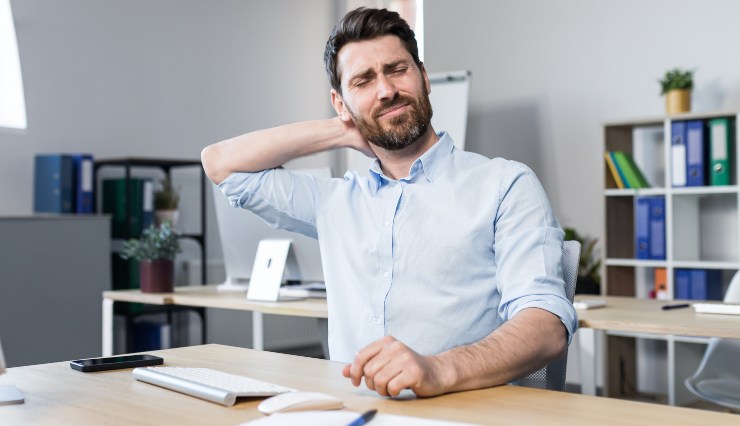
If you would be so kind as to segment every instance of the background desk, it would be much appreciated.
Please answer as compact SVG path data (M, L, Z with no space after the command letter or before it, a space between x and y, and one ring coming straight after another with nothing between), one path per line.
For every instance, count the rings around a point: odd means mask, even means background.
M259 302L246 300L246 292L218 292L215 284L207 286L177 287L174 293L143 293L138 290L130 290L108 291L103 292L103 335L102 348L103 356L109 356L113 354L113 302L142 303L160 305L175 305L248 311L252 311L253 321L253 349L262 350L264 346L263 323L263 314L285 315L301 317L320 318L327 319L326 301L322 299L313 299L285 302Z
M607 300L607 307L589 310L578 310L580 331L579 332L581 361L580 365L582 393L590 395L596 395L596 359L601 356L597 351L598 347L595 340L595 330L614 332L664 336L665 340L678 339L674 336L715 337L740 339L740 316L728 315L696 314L692 308L675 309L665 311L660 308L667 303L691 303L695 301L663 301L612 296L578 296L575 300L592 299L596 298ZM678 370L674 352L668 351L668 402L672 405L677 404L678 393L689 394L682 383L676 383Z
M219 345L206 345L152 352L164 358L167 366L209 367L299 389L325 392L343 400L348 410L359 412L372 408L378 409L380 413L406 415L483 424L607 425L611 424L736 425L739 418L735 415L596 397L512 386L504 386L475 391L456 393L434 398L399 401L384 398L363 388L355 388L340 374L344 364L328 361ZM0 380L18 385L27 397L24 405L0 406L0 424L122 424L233 425L263 416L255 409L262 398L246 400L229 408L137 381L131 375L131 369L94 373L83 373L70 369L68 361L50 364L13 368Z

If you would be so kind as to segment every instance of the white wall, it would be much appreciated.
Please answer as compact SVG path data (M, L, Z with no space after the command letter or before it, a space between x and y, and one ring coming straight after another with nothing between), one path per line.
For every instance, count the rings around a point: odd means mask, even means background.
M335 14L333 1L202 0L12 0L28 108L28 130L22 133L0 130L0 215L30 213L32 209L33 156L37 153L90 151L98 158L127 156L199 159L200 150L207 144L255 129L303 119L328 117L331 111L321 55ZM211 227L209 250L217 257L221 257L215 227ZM183 207L185 222L197 223L194 206ZM332 155L307 160L308 166L335 162Z
M740 14L740 2L728 0L624 0L602 1L582 0L456 1L426 0L425 4L426 64L430 72L452 69L470 69L473 74L467 149L491 156L500 156L524 162L535 170L545 187L563 226L573 226L586 235L602 236L604 212L602 206L603 165L601 124L606 121L663 114L664 108L657 81L667 69L675 67L696 68L694 110L740 109L740 57L736 54L740 32L736 19Z

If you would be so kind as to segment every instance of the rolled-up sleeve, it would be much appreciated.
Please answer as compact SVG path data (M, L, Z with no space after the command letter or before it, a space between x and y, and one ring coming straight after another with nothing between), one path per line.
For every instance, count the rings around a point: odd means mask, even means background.
M532 171L522 164L513 163L510 179L504 179L500 191L501 196L494 226L494 250L497 269L497 286L501 296L499 315L506 321L525 308L539 308L550 312L560 318L568 333L568 344L577 328L577 316L572 304L566 296L562 268L562 248L564 233L553 213L542 186Z
M317 190L316 177L283 169L271 169L252 173L241 172L233 173L218 186L234 207L247 209L256 214L273 227L299 233L312 238L317 238L316 220Z

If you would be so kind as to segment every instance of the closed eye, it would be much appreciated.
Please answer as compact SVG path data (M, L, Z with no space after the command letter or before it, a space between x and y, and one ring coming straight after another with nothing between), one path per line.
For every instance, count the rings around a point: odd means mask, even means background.
M369 79L361 79L363 80L359 80L355 81L353 85L356 87L362 87L368 84L369 83Z
M402 74L408 70L408 67L406 66L400 66L395 68L394 68L391 73L395 75L397 75Z

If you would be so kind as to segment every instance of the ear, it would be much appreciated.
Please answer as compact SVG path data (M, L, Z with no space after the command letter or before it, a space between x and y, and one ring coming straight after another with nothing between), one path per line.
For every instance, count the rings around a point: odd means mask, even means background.
M428 94L432 93L431 92L431 87L428 76L423 63L420 66L420 70L424 83L427 93Z
M351 116L344 102L342 95L335 90L336 89L331 89L331 102L333 107L338 115L342 121L347 122L351 120Z

